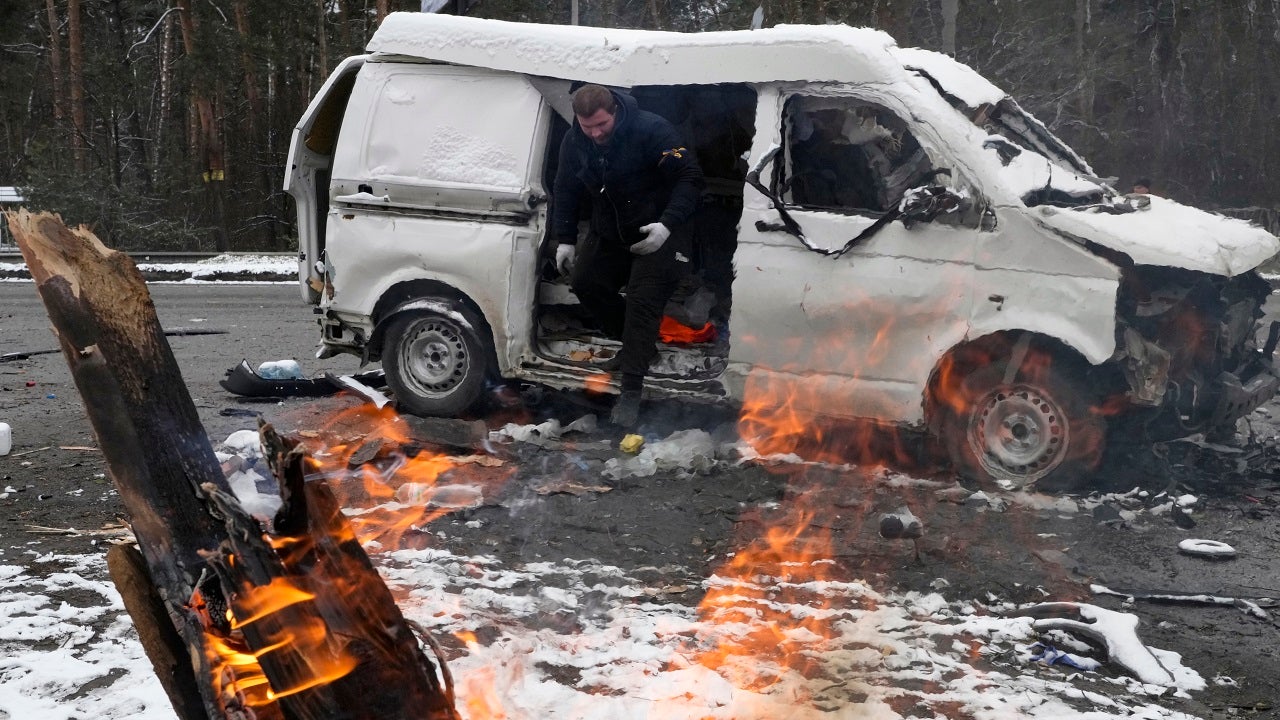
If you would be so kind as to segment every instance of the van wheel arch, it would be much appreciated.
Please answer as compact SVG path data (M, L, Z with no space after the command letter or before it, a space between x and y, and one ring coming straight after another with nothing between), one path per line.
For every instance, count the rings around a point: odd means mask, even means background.
M1106 442L1108 420L1098 408L1111 379L1105 368L1102 378L1082 354L1059 340L1033 332L997 332L954 347L934 367L924 397L925 422L937 456L949 461L958 474L988 485L1000 484L1056 490L1073 489L1084 484L1101 463Z
M365 362L382 359L388 328L396 315L412 310L409 306L416 301L436 300L455 304L470 314L476 324L476 330L487 347L491 368L496 368L495 341L493 332L487 318L476 303L464 293L450 285L439 281L423 279L398 283L387 289L375 304L371 317L375 325L365 345Z

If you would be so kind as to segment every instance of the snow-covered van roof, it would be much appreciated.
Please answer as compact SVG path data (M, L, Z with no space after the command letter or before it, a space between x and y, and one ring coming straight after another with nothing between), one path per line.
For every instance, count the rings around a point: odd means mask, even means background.
M687 33L521 23L425 13L394 13L386 17L366 47L369 53L400 56L624 87L643 85L786 81L892 82L906 77L902 63L888 51L896 45L892 37L881 31L843 26L783 26L751 31Z

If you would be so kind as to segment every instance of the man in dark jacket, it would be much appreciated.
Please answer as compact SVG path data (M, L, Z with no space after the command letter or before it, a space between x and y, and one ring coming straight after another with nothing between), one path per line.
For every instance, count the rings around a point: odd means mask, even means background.
M670 122L655 114L640 110L634 98L597 85L585 85L573 94L574 127L564 136L554 188L553 232L558 241L556 261L561 271L570 272L575 294L607 334L623 341L615 366L621 373L621 395L610 418L617 426L633 427L638 419L643 379L657 351L658 332L664 307L690 265L692 238L690 219L696 209L703 183L701 170ZM582 202L590 203L590 233L580 255L576 246L579 211ZM626 286L625 301L619 292Z

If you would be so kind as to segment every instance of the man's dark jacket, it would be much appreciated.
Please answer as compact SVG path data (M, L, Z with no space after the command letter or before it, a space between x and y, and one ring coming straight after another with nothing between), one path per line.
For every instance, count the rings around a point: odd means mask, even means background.
M601 148L582 132L576 120L562 142L554 188L553 233L561 244L576 244L580 202L590 199L592 231L605 243L633 244L644 238L639 227L660 221L675 233L689 220L698 206L704 179L700 168L670 122L654 113L640 110L633 96L613 92L616 103L615 128L608 146Z

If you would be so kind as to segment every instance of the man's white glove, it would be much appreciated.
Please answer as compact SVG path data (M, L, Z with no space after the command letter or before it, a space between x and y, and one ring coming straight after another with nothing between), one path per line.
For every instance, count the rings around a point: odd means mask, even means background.
M573 268L576 255L576 246L562 243L557 246L555 257L555 263L558 270L562 273L567 275L571 273Z
M642 255L648 255L660 249L670 235L670 231L663 223L656 222L639 227L641 232L645 234L646 238L630 246L630 251L635 254Z

